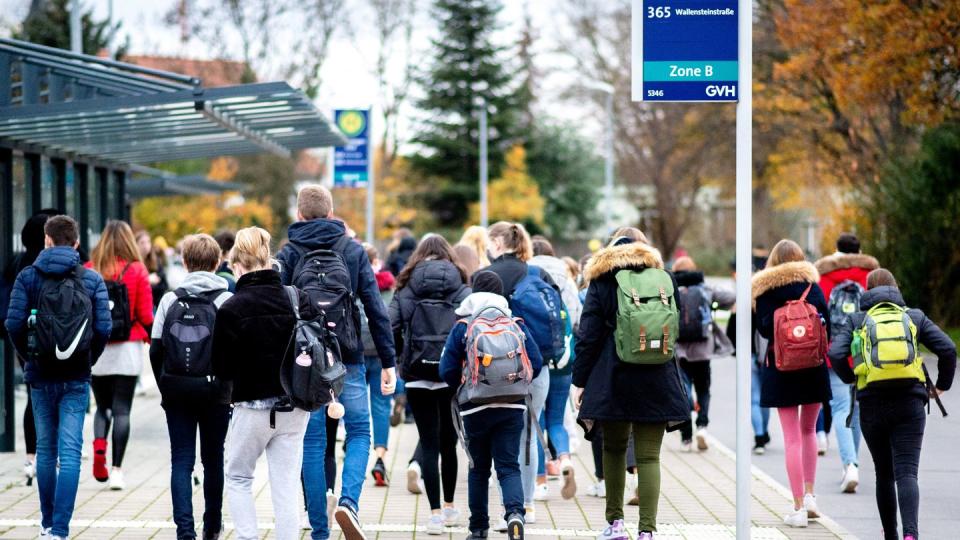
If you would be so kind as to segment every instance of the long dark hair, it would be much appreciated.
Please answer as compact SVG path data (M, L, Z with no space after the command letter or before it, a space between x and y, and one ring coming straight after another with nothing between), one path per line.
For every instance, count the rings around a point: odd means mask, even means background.
M467 283L468 278L466 270L458 260L450 244L440 235L432 234L423 238L412 254L404 267L397 277L396 289L400 290L406 286L415 267L421 262L429 260L444 260L449 262L457 268L463 283Z

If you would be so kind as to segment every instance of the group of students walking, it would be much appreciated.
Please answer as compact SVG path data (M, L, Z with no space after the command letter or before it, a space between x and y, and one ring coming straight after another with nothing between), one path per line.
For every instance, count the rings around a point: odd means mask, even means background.
M197 538L192 505L192 479L199 433L204 499L202 538L218 539L223 531L222 502L225 491L238 539L258 538L252 482L259 457L266 455L277 538L297 538L301 526L299 500L303 492L312 539L329 539L332 518L349 540L367 538L358 516L372 443L377 457L371 473L376 485L387 485L388 416L409 407L420 439L414 462L431 511L423 530L435 535L462 521L455 503L459 442L468 457L469 539L487 539L491 528L517 540L536 519L535 502L547 497L547 467L556 463L565 500L578 493L565 417L570 399L594 452L599 482L586 491L606 499L604 540L626 540L624 494L639 506L636 539L652 539L657 527L662 440L667 432L679 431L684 451L707 450L712 359L732 353L732 344L713 318L715 309L734 309L735 294L707 284L691 257L679 257L670 267L639 229L624 227L614 233L608 245L577 264L559 258L546 238L530 236L520 223L499 222L486 229L471 227L455 247L438 235L401 239L384 264L375 248L353 241L327 189L309 185L298 193L297 216L284 247L274 255L269 234L256 226L237 231L231 246L200 233L181 242L186 278L153 305L150 274L128 224L111 221L86 266L80 264L77 223L52 211L42 222L44 245L16 274L5 324L24 367L37 429L36 470L44 538L67 538L79 478L84 416L91 387L97 402L93 447L93 476L123 490L122 462L130 427L130 409L146 343L166 416L171 448L171 498L178 539ZM821 404L828 403L837 419L845 487L856 486L858 433L862 430L877 468L877 499L886 538L897 538L898 501L905 538L917 539L917 474L927 398L950 388L956 363L955 344L920 311L906 308L893 276L865 255L847 234L838 254L812 265L794 241L780 241L753 279L753 322L759 345L754 355L758 406L778 409L794 505L784 523L800 527L819 515L815 495L817 448L815 427ZM340 421L346 431L339 497L333 495L337 467L331 452ZM921 343L940 358L935 387L922 368ZM488 482L495 471L502 508L491 514ZM404 395L391 410L390 396L400 389Z

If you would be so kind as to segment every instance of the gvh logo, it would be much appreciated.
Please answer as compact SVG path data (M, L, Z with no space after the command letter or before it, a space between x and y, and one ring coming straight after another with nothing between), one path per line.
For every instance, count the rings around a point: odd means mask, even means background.
M736 98L736 85L708 85L706 88L706 94L710 97L725 97Z

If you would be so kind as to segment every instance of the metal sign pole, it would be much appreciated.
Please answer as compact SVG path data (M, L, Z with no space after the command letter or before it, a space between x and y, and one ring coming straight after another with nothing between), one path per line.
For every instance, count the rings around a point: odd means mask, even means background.
M81 12L80 0L71 0L70 5L70 15L69 19L71 51L77 53L82 53L82 35ZM93 54L97 53L93 50Z
M753 0L738 0L739 97L736 112L736 281L737 298L736 303L738 311L736 333L736 419L736 536L738 540L750 540L751 484L752 480L751 467L751 350L752 295L751 290L752 259L751 255L752 235L752 7Z
M372 128L371 124L373 116L371 107L367 113L368 153L368 159L367 163L368 167L367 177L366 200L366 243L373 245L375 238L374 232L375 220L375 184L374 167L373 163L374 159L374 150L370 142L372 142ZM382 170L383 163L380 164Z
M480 225L484 228L489 227L488 200L488 159L487 140L488 136L487 117L487 106L485 100L481 99L479 115L479 171L480 193Z

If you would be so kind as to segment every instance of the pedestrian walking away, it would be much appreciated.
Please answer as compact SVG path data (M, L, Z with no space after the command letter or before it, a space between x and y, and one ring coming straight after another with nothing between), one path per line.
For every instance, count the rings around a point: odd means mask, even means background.
M606 491L605 529L597 538L601 540L623 540L629 537L625 527L623 506L628 439L633 436L638 478L638 538L652 538L657 528L657 515L660 490L660 449L665 430L675 430L689 419L689 403L675 355L675 343L679 326L677 286L673 276L664 271L660 253L646 242L643 233L636 229L618 230L610 246L597 252L587 265L584 274L589 283L576 341L576 361L573 371L574 397L580 411L578 420L584 428L588 439L593 439L598 426L603 431L603 468Z
M110 302L112 325L111 339L102 356L92 370L92 389L96 404L96 412L94 417L93 474L96 480L109 483L110 490L122 490L127 486L121 469L130 435L130 414L138 378L142 371L150 327L153 323L153 301L149 273L141 258L132 229L124 221L110 221L106 225L86 267L92 269L104 277ZM108 434L112 435L111 469L107 467Z
M524 493L521 479L520 464L524 456L522 439L524 416L530 416L528 393L530 385L541 369L542 361L537 345L523 321L514 317L504 293L503 282L495 272L480 271L472 279L473 292L457 307L457 315L465 318L457 322L446 341L441 358L440 375L449 386L457 388L456 409L459 435L470 460L468 478L469 522L470 540L487 539L490 523L488 492L491 467L495 467L504 508L503 517L507 524L507 539L523 540L525 527Z
M826 299L818 285L819 275L813 265L806 261L802 249L792 240L780 240L772 250L765 269L753 276L752 287L755 326L763 337L770 340L762 370L761 406L777 408L783 432L787 473L794 501L793 509L783 519L791 527L807 527L809 519L820 517L815 494L817 459L816 423L821 404L831 398L828 370L825 360L829 331Z
M269 468L268 474L275 521L274 534L278 539L289 540L300 537L298 495L304 436L311 413L291 407L284 412L273 412L288 395L281 384L281 368L285 362L292 363L294 349L289 346L297 320L290 298L282 286L279 273L272 268L269 248L270 236L264 229L253 227L238 231L229 264L238 278L235 294L221 305L216 317L212 353L214 376L231 386L230 401L234 405L230 425L230 438L226 453L225 485L236 537L242 540L252 540L259 537L252 487L257 461L265 452ZM304 319L316 318L319 314L305 294L300 294L298 309Z
M224 481L224 444L230 417L228 387L214 377L212 354L214 329L218 309L231 297L226 280L214 273L220 263L221 250L214 238L204 234L186 236L182 245L183 260L188 273L178 289L168 292L160 299L151 335L150 357L152 369L161 394L161 405L165 412L170 442L171 465L170 490L177 540L196 539L192 499L193 495L192 476L196 459L196 441L199 433L201 462L203 467L203 484L204 506L202 539L209 540L219 539L222 529L222 508Z
M432 535L442 534L445 526L456 526L459 520L459 512L454 505L458 466L456 431L450 405L456 390L441 379L439 368L443 346L457 321L456 309L470 293L465 269L458 263L450 245L440 235L430 235L422 239L397 279L397 290L389 309L395 344L399 351L400 369L405 385L408 402L412 409L419 437L420 455L418 461L431 512L425 531ZM441 509L441 479L443 504Z
M835 372L845 384L854 384L861 411L862 430L872 457L876 474L876 499L885 540L898 540L898 507L905 540L919 539L919 508L920 496L918 478L920 455L926 420L924 409L931 397L937 397L951 388L956 369L956 344L920 310L907 308L894 276L883 268L870 271L866 280L866 289L859 301L859 310L841 323L830 347L829 355ZM936 384L927 375L919 345L926 347L939 359ZM854 368L846 360L853 358Z
M13 285L5 326L22 366L33 404L37 439L36 475L41 521L40 538L59 540L67 538L75 504L79 480L84 416L88 406L91 368L102 353L110 336L112 325L106 287L100 275L80 266L80 255L77 251L79 232L77 223L68 216L54 216L44 222L44 248L32 264L19 273Z
M680 322L680 334L677 341L677 356L682 370L686 378L688 394L692 388L696 394L696 448L700 451L708 450L707 429L709 422L711 373L711 359L729 356L733 351L732 343L714 320L713 312L718 309L728 310L733 308L736 298L735 292L712 287L705 282L703 273L698 270L692 258L685 256L677 259L672 266L679 289L679 294L683 315ZM689 421L680 428L683 451L693 451L694 433Z
M357 515L371 444L370 409L358 303L362 305L382 368L380 390L383 395L392 395L396 386L395 352L390 323L371 264L363 247L348 236L345 224L333 218L334 201L329 190L319 185L307 185L299 191L297 199L297 220L288 230L290 242L277 254L283 283L299 286L316 304L321 305L328 324L333 325L347 371L342 392L337 398L345 410L342 420L346 429L345 457L342 467L340 496L334 516L348 540L367 538ZM329 526L326 509L325 449L327 436L325 415L322 410L312 413L304 443L303 481L313 539L326 538Z

